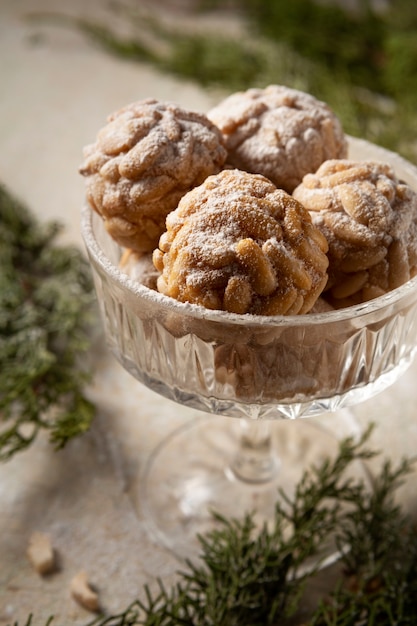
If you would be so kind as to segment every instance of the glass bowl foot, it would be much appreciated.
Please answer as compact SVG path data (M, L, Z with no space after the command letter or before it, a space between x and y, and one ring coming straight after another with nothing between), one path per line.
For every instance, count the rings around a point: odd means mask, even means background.
M184 425L165 438L151 455L133 495L140 513L152 537L181 560L197 560L201 549L197 536L207 533L219 523L213 515L213 511L228 519L242 519L246 513L252 513L255 524L261 528L265 523L269 528L274 523L276 503L281 489L291 499L305 471L324 460L335 456L339 450L339 438L318 419L299 420L257 421L229 419L208 415ZM343 415L332 420L343 438L348 434L352 436L358 435L357 427L348 411L342 411ZM321 567L329 565L339 558L340 554L330 537L319 556ZM368 482L368 474L362 463L355 461L349 469L349 477ZM348 432L343 432L342 419L347 423Z

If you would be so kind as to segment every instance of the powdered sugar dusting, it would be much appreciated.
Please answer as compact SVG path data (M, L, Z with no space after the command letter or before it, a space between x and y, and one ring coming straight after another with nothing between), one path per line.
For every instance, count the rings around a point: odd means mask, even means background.
M399 180L391 167L387 164L375 161L329 160L322 164L315 174L310 175L294 190L293 195L310 211L314 224L322 231L329 243L329 279L328 288L332 303L339 307L347 306L379 296L395 288L417 273L417 252L416 241L417 219L417 195L410 187Z
M227 162L233 166L252 173L260 173L266 176L278 187L290 192L299 184L306 173L315 171L324 160L332 158L342 158L347 156L347 143L339 120L327 104L306 93L280 85L271 85L264 89L251 89L233 94L209 111L208 116L222 131L228 152Z
M176 210L168 216L166 232L153 256L155 266L161 274L157 283L158 291L184 302L192 302L214 309L227 310L234 313L250 312L264 315L302 313L308 311L315 302L327 279L326 240L312 225L310 217L302 206L282 190L278 190L266 177L235 170L225 170L219 174L208 178L205 183L184 196Z
M111 115L107 124L98 134L97 141L84 151L85 158L79 172L87 178L87 197L90 204L105 220L107 229L113 238L123 246L141 252L152 251L165 228L165 219L169 212L176 208L180 199L185 193L222 168L227 156L220 131L205 115L183 109L173 104L148 99L127 106Z

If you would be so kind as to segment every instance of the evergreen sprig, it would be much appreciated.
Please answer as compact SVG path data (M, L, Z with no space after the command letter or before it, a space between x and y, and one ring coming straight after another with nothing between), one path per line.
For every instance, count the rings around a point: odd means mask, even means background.
M61 229L57 222L40 223L25 206L0 186L0 446L0 460L7 460L30 445L42 429L49 431L51 442L58 448L62 447L70 438L87 430L94 415L94 407L82 391L89 375L81 366L79 357L90 345L88 326L93 309L93 288L88 263L77 248L57 245L56 238Z
M375 482L373 491L363 498L357 500L353 509L342 521L338 532L339 540L349 546L349 550L343 558L345 576L327 600L321 602L309 626L414 626L417 622L417 527L395 501L395 493L412 466L410 461L404 460L397 468L393 468L390 462L385 462L381 471Z
M274 524L257 528L254 515L248 514L242 519L227 519L216 514L217 528L199 537L201 551L199 563L188 562L178 574L177 583L168 589L160 579L152 589L146 585L142 596L118 614L98 617L87 626L283 626L288 623L299 626L412 626L417 625L417 531L411 519L395 501L398 488L413 468L412 461L404 460L395 468L390 462L385 462L371 489L365 482L348 477L352 464L374 457L376 453L366 446L372 429L368 429L359 441L348 438L342 442L337 456L309 469L302 478L294 495L276 503ZM306 584L316 573L317 569L311 566L311 559L319 559L330 532L340 550L343 573L327 597L322 599L308 621L297 621L297 611L301 608Z
M306 582L316 571L326 554L328 536L336 532L341 521L355 504L365 498L366 485L351 478L346 473L352 463L367 460L375 455L366 445L370 432L369 428L358 442L349 437L342 442L337 457L326 460L305 472L292 498L282 492L276 503L272 527L265 525L259 530L252 514L248 514L241 520L216 516L219 526L200 538L202 565L188 562L186 571L180 573L180 580L170 592L159 582L159 592L153 596L147 589L146 600L138 602L144 613L138 623L144 626L215 626L272 626L292 616L298 608Z

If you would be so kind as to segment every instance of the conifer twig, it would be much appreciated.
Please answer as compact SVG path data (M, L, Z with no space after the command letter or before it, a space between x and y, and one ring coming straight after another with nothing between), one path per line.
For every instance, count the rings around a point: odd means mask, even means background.
M90 346L89 327L92 317L94 299L92 282L87 261L76 247L58 246L55 241L61 226L53 222L42 224L16 199L0 186L0 372L0 460L6 460L30 446L41 430L49 431L51 442L59 449L71 438L88 430L94 414L94 408L84 394L84 386L90 374L81 366L80 357Z

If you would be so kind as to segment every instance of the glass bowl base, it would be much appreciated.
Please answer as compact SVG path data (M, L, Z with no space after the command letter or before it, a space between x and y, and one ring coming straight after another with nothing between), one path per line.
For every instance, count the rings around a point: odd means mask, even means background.
M359 435L356 424L349 411L341 411L337 419L332 415L332 422L337 425L339 436L317 419L299 420L257 421L226 419L209 415L185 424L165 438L151 455L133 495L138 510L152 538L182 561L189 559L196 562L202 550L197 536L213 530L219 523L212 514L216 512L227 519L242 519L246 513L252 514L256 526L272 528L275 518L276 503L281 489L291 499L305 471L324 460L338 454L340 438ZM316 567L318 559L322 568L339 559L340 553L330 537L320 554L308 567ZM361 462L355 461L349 469L349 477L369 483L368 472ZM251 448L249 438L245 441L248 426L251 434L258 432L257 445ZM271 437L271 445L263 449L262 442Z

